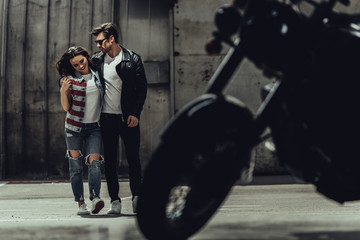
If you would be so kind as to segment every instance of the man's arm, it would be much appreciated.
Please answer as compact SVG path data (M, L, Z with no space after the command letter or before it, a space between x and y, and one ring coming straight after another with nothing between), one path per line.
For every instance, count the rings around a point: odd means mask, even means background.
M143 64L140 56L136 54L135 54L131 57L133 57L133 61L135 70L136 77L135 81L136 87L136 105L134 111L136 117L140 116L147 94L147 81Z

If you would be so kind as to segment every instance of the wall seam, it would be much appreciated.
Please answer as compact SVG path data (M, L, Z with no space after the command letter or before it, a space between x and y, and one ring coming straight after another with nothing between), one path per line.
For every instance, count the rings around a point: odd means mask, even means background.
M6 97L6 89L5 85L6 75L6 58L7 50L6 52L7 34L8 10L8 0L3 0L3 13L2 15L3 19L2 21L3 25L1 33L1 48L0 71L0 94L1 100L0 98L1 106L0 104L1 109L0 113L1 115L0 130L1 134L0 157L0 179L5 178L6 174L5 169L6 165L6 103L5 105Z

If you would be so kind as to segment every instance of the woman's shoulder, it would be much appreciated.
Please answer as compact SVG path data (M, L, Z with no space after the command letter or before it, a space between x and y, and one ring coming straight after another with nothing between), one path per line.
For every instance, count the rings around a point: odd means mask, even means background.
M80 78L78 76L68 75L67 77L70 81L74 82L72 81L80 81Z
M71 75L68 75L67 78L71 81L72 85L78 86L82 86L86 81L84 79L81 74L76 74L75 76Z

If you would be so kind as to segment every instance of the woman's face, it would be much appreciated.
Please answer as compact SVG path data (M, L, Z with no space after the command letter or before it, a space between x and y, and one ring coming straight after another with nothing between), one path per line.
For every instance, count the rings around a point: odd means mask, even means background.
M83 75L90 73L89 68L88 61L86 57L82 55L78 55L71 59L70 58L70 62L74 68L76 70L82 74Z

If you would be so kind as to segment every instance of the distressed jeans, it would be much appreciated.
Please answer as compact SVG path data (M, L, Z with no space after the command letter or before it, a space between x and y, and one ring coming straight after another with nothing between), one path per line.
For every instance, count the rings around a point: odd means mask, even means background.
M101 135L101 131L98 123L91 123L83 125L81 132L75 132L68 129L65 130L65 136L67 147L67 153L66 155L69 160L69 169L71 185L74 196L76 202L84 201L83 171L83 167L84 163L88 168L88 174L89 196L91 201L95 196L100 198L101 180L101 164L103 161L103 157L101 156L102 144ZM93 160L91 165L89 162L89 154L100 154L100 160ZM74 159L70 154L70 150L80 151L80 156ZM83 145L85 142L85 147L86 149L87 155L85 158L82 153Z

